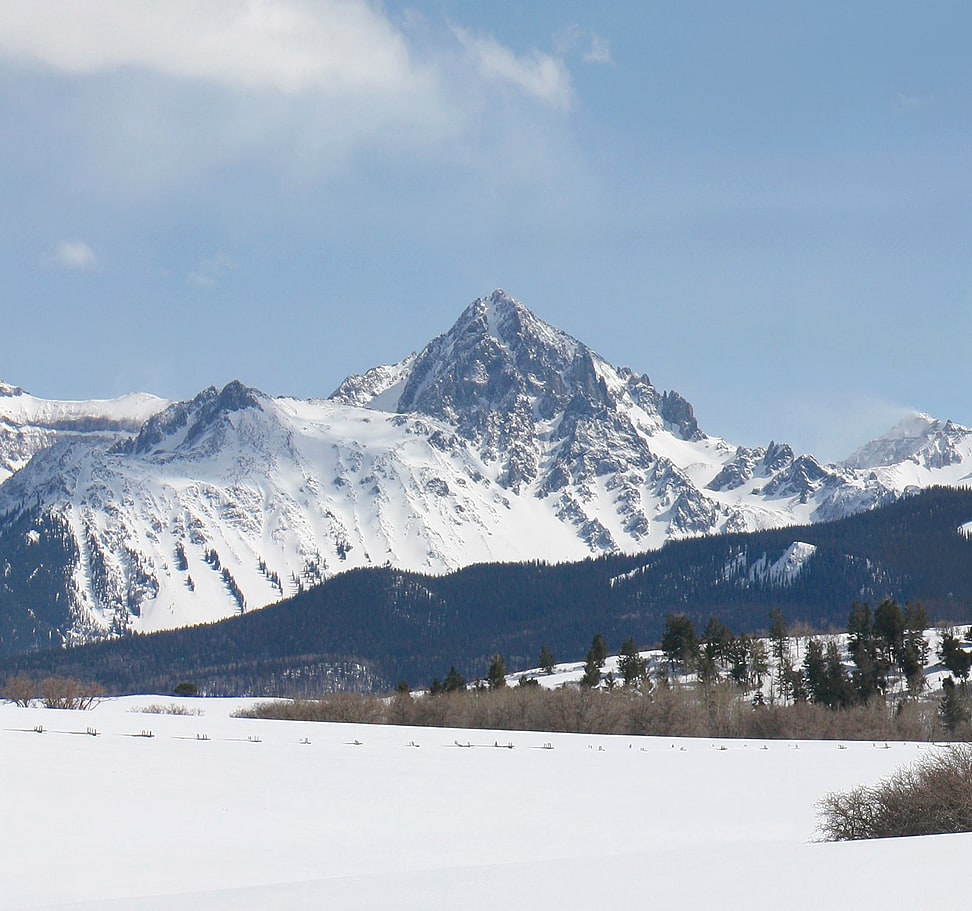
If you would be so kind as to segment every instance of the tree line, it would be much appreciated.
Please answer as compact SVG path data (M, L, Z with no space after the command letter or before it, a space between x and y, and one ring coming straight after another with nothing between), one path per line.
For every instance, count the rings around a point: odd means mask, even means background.
M614 670L603 672L609 649L601 633L596 633L586 654L579 689L623 690L649 700L662 691L685 687L708 709L729 696L758 710L768 705L784 709L805 704L836 712L876 706L901 715L907 702L916 703L925 695L930 646L924 633L929 626L928 613L920 603L901 606L893 599L885 599L872 611L868 604L854 601L846 623L846 653L834 636L815 635L801 623L792 634L780 609L770 609L768 636L735 634L715 616L710 616L700 636L685 614L668 614L657 659L639 651L632 636L622 641ZM972 718L972 700L967 689L972 656L964 643L972 642L972 627L963 640L952 626L941 627L937 657L950 675L944 679L942 696L934 707L935 723L926 727L926 734L968 732ZM485 676L472 688L491 691L505 686L506 666L502 655L492 656ZM468 690L465 678L452 665L443 682L433 678L428 695L461 694ZM537 664L544 675L554 673L555 659L549 648L543 647ZM522 676L519 686L537 686L536 677ZM403 683L399 693L409 692Z

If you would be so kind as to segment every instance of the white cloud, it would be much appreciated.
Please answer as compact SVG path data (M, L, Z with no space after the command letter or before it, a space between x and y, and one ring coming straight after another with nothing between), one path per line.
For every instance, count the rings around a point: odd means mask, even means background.
M78 270L85 270L95 266L96 258L93 250L88 244L80 240L66 240L60 242L51 258L52 262L65 269Z
M478 37L463 29L457 27L454 31L480 75L487 80L505 82L517 88L530 97L556 109L567 110L571 106L573 92L569 72L563 60L535 49L524 55L518 55L491 37Z
M0 0L0 60L4 78L43 114L29 123L43 145L71 151L69 166L75 183L129 201L154 197L206 175L217 175L231 163L253 174L259 169L284 183L306 185L350 171L364 150L396 160L481 161L490 171L523 170L527 157L521 148L514 159L484 152L531 129L538 107L557 116L570 110L574 94L564 56L535 50L520 54L494 40L408 13L392 18L376 0L19 0ZM534 130L530 154L556 159L564 154L550 138L550 123ZM72 91L66 92L53 80L35 77L37 72L56 72ZM511 92L524 102L521 106L505 103ZM197 268L195 282L208 274Z
M223 277L237 268L237 264L230 258L221 253L214 256L204 259L199 264L187 277L188 282L198 287L212 287L218 284Z
M404 36L378 11L363 0L189 0L86 0L82 6L71 0L5 0L0 6L0 55L69 73L94 74L130 66L177 77L204 80L236 88L295 92L308 89L336 93L398 90L421 77L410 57Z

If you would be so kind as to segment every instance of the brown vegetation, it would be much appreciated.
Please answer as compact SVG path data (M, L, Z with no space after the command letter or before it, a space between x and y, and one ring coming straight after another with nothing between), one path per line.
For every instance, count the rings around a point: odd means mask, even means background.
M929 740L945 736L934 703L907 700L896 704L875 698L869 703L836 710L803 702L790 705L764 705L755 707L740 698L739 690L727 681L703 689L686 684L603 689L568 687L549 690L533 685L445 693L415 697L403 692L384 699L344 694L309 700L262 702L240 713L247 717L504 730L526 730L579 733L764 739Z
M26 708L35 700L40 699L46 708L85 710L93 707L105 694L105 690L99 684L63 677L49 677L40 681L24 676L15 676L7 680L0 696Z
M955 745L931 753L918 763L900 770L875 787L860 786L847 792L831 793L818 803L819 828L826 840L847 840L967 832L972 831L972 746Z

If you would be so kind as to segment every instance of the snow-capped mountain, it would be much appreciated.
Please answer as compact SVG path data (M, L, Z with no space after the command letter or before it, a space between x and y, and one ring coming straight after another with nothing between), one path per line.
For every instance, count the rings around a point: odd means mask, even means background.
M138 430L145 421L168 405L167 401L148 394L134 394L111 400L97 401L53 401L36 398L20 388L0 382L0 483L25 466L34 455L55 443L68 440L82 440L98 445L109 444Z
M824 465L779 443L749 450L701 432L689 403L676 393L657 390L647 376L610 365L582 343L548 325L500 290L470 305L450 330L398 364L347 378L327 400L273 398L236 382L175 405L141 395L106 403L44 403L8 386L1 402L0 444L9 476L0 486L0 594L27 611L21 622L72 640L207 621L265 605L345 569L383 564L436 573L481 561L568 560L605 552L648 550L674 538L726 531L746 531L833 518L888 502L915 484L960 483L972 466L972 432L948 424L901 431L866 447L844 465ZM63 580L47 565L48 590L61 593L43 622L32 600L29 561L42 545L63 555Z
M901 421L886 434L860 448L844 464L851 468L861 470L872 469L883 482L895 489L908 486L925 487L932 483L956 485L969 482L972 470L972 430L949 421L941 421L924 414L912 414Z

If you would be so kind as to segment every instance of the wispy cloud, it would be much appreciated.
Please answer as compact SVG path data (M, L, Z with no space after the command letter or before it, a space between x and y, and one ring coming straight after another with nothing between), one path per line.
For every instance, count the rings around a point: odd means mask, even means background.
M587 32L574 22L559 31L554 35L554 47L557 54L562 58L580 51L580 58L584 63L604 65L613 63L609 40L595 32Z
M896 96L895 103L896 110L907 112L928 108L933 106L935 102L935 96L904 93L900 93Z
M573 92L569 72L562 59L535 49L526 54L518 55L491 37L476 36L464 29L456 28L454 32L462 44L469 58L481 76L488 80L508 83L532 98L556 109L566 110L571 106Z
M237 264L230 258L222 254L216 255L202 260L196 268L188 274L187 280L190 284L203 288L212 287L218 285L223 277L237 268Z
M590 43L587 51L582 54L582 59L585 63L607 65L613 62L609 40L593 32L590 37Z
M60 241L49 260L56 265L66 269L80 271L92 268L96 263L96 257L94 251L86 242L76 239Z

